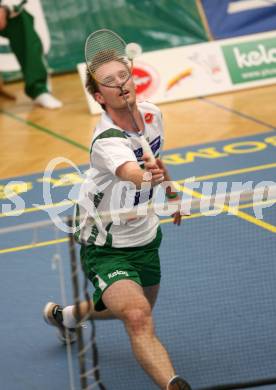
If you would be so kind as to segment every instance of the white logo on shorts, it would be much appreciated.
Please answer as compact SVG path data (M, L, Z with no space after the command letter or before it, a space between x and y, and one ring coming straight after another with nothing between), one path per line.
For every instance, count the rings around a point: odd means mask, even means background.
M128 272L124 271L117 270L113 272L108 274L109 279L110 279L116 276L121 275L129 276Z

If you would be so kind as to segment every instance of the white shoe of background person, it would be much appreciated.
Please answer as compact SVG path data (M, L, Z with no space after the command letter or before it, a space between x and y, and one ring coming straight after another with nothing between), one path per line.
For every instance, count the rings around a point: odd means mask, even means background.
M44 108L51 109L57 109L62 107L63 106L62 102L57 99L52 95L49 93L46 92L39 95L33 100L35 105L38 105Z

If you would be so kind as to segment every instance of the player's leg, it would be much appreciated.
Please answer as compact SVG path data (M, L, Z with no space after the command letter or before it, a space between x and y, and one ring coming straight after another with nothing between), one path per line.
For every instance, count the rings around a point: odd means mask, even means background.
M147 287L143 287L144 294L148 300L152 309L156 301L159 289L160 273L160 263L157 249L160 244L162 235L159 228L156 239L151 243L142 248L137 251L133 247L133 252L125 251L121 248L119 251L114 248L103 248L92 246L82 246L80 253L81 261L83 270L86 276L93 284L95 288L94 299L89 302L85 301L80 303L80 316L82 320L90 318L98 320L115 319L114 315L104 305L101 298L103 291L108 285L119 279L130 278L140 284L142 277L142 286L144 281ZM138 275L135 267L144 268L144 272ZM75 319L77 316L76 307L71 309ZM143 257L147 267L139 260ZM124 270L120 275L117 270ZM99 307L95 310L95 304ZM145 253L143 249L147 249ZM150 268L148 263L151 264Z
M79 308L80 312L81 319L83 320L87 319L104 320L116 319L116 318L112 312L108 309L106 309L102 311L97 311L95 310L95 306L93 300L88 301L90 302L84 301L80 302ZM159 288L159 284L153 286L143 287L143 291L145 296L150 304L151 308L153 308L155 303L157 299ZM72 315L73 313L74 318L77 318L77 310L75 305L72 310Z
M117 319L111 311L107 309L100 311L95 311L95 306L93 300L88 301L90 302L84 301L80 302L79 308L82 321L84 321L88 319L103 320ZM152 309L157 299L159 288L159 284L153 286L143 287L143 292L150 305ZM77 311L76 306L72 306L72 314L74 319L78 318L77 317Z
M80 303L80 315L82 319L87 319L91 318L97 320L101 320L116 319L116 318L112 312L108 309L107 309L100 311L96 311L95 308L94 302L91 300L90 302L84 301ZM151 308L152 310L154 306L157 299L158 294L160 286L159 284L155 284L155 285L143 287L143 292L149 303L150 303ZM75 306L72 312L75 318L77 317L76 308Z
M43 311L43 315L46 322L51 325L56 326L59 330L60 335L59 336L62 341L66 343L66 335L65 328L69 329L70 342L75 342L75 335L72 333L77 324L77 309L75 305L63 307L56 303L48 302L45 306ZM99 320L111 320L117 319L113 313L108 309L100 311L95 311L95 306L93 300L87 301L86 300L79 303L80 317L83 322L90 319ZM155 304L159 289L159 285L143 288L144 294L152 309Z
M154 331L154 327L151 314L151 310L157 296L159 286L151 286L143 290L138 284L130 280L120 280L111 285L103 294L103 298L104 302L107 307L111 306L112 310L108 309L99 312L94 310L94 306L91 301L91 305L84 301L80 303L81 315L86 318L89 314L95 319L102 319L119 318L124 322L131 341L133 351L138 361L145 370L159 386L161 389L172 390L190 390L189 385L182 379L174 375L174 370L167 352L156 336ZM76 323L75 315L73 318L73 322L70 326L70 319L67 328L64 325L64 317L68 308L76 308L73 306L68 306L63 310L59 305L52 303L48 303L44 309L44 317L46 322L57 327L59 331L59 337L64 342L73 342L76 340L74 327Z
M107 309L100 311L96 311L94 303L92 299L90 302L84 301L80 303L80 315L83 320L91 318L97 320L101 320L116 319L116 317L111 313L109 309ZM159 290L159 283L154 285L143 287L143 291L145 296L150 304L151 308L153 308L157 299L158 294ZM72 313L76 319L77 316L76 307L73 307ZM87 276L89 276L89 272L87 272ZM107 275L108 271L105 272ZM117 268L115 267L113 271ZM112 269L110 271L112 274ZM83 264L85 269L84 262Z
M150 376L158 385L162 389L167 389L167 385L169 381L175 373L167 351L155 335L153 320L151 313L151 306L145 296L141 286L131 280L121 280L114 283L107 289L103 292L102 299L105 305L114 315L122 320L129 336L134 354L139 363Z
M158 232L156 239L145 247L131 252L122 250L117 251L116 249L98 248L94 246L87 247L83 246L80 251L82 267L87 278L93 283L95 288L93 300L80 302L80 316L81 322L91 318L98 320L115 319L114 314L107 309L102 301L102 295L104 290L116 280L121 279L130 278L139 284L145 285L142 291L147 299L152 309L156 301L159 289L160 273L160 263L158 254L158 250L161 240L161 231ZM64 308L57 304L49 302L44 308L43 315L46 322L51 325L58 327L61 337L64 341L65 328L74 329L77 323L77 311L75 306L68 306ZM138 275L136 269L144 269Z
M144 287L143 288L144 294L151 306L151 308L152 310L155 304L157 299L160 286L159 284L158 284L150 286Z
M129 265L118 260L116 254L116 249L96 247L92 245L90 247L82 246L80 253L81 262L83 270L86 276L93 284L95 288L93 296L93 300L80 302L80 321L85 321L91 318L98 320L115 319L114 314L107 309L102 301L102 292L118 279L122 279L126 277L133 276L135 280L139 282L139 278L132 269L128 269ZM65 332L65 328L72 329L76 328L77 324L77 310L75 305L69 306L64 308L56 303L48 302L43 309L43 316L45 321L49 324L56 327L59 331L59 338L64 342L66 341Z

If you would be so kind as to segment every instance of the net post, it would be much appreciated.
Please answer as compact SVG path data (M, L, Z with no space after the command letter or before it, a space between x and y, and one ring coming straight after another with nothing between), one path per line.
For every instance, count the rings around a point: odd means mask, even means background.
M96 341L96 326L95 322L92 317L91 319L90 317L91 329L91 353L93 368L93 375L96 382L100 390L107 390L104 384L102 383L101 378L99 364L99 356L98 349ZM85 277L84 285L83 289L85 297L86 300L89 308L91 308L91 302L90 297L88 291L88 280L86 276Z
M71 268L71 279L72 283L73 295L74 304L76 308L77 323L76 330L78 350L78 355L80 374L80 379L81 389L84 390L88 388L88 383L86 373L86 368L83 335L81 323L80 306L80 296L79 292L80 292L79 286L78 275L78 269L76 251L74 238L72 230L73 226L73 220L71 216L68 216L67 221L69 228L68 236L69 240L69 252Z

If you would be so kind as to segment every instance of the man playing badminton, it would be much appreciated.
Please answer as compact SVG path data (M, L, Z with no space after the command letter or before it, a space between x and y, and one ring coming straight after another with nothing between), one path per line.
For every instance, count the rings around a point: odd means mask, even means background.
M76 225L81 227L77 230L76 237L81 244L81 260L84 272L95 288L92 302L80 302L80 318L106 319L115 318L122 320L129 336L133 352L138 362L157 385L164 390L190 390L188 383L177 375L166 350L156 336L151 312L158 295L160 279L160 264L158 252L162 237L158 216L153 213L125 220L120 223L104 223L95 218L87 217L87 211L81 202L77 207ZM87 197L92 200L98 213L107 212L122 202L121 195L136 206L152 198L155 187L161 183L171 181L163 163L158 158L163 139L163 133L161 113L157 107L147 102L137 103L134 84L129 65L125 56L125 43L115 34L107 30L100 30L89 37L86 46L86 59L91 36L92 53L88 53L87 67L87 90L102 107L104 111L94 133L90 153L91 166L94 170L93 181L97 188L104 188L103 183L108 183L102 191L91 190ZM76 306L63 307L50 302L44 307L44 317L47 323L58 327L63 338L65 337L65 328L74 329L77 323ZM177 194L173 186L167 185L166 192L168 198L176 198ZM132 183L124 194L116 193L116 189L120 187L120 183ZM174 216L174 223L180 224L181 216L178 211ZM74 336L73 330L69 335Z

